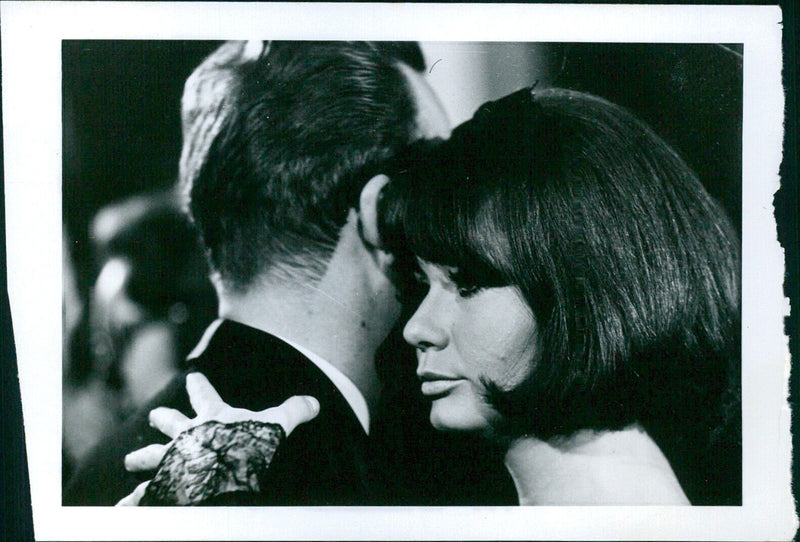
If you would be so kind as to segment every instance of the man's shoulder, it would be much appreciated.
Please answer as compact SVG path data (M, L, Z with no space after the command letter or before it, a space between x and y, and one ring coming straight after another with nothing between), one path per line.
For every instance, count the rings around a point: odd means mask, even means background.
M190 362L190 369L203 372L225 401L233 406L257 411L276 406L293 395L313 395L321 402L322 410L317 419L295 431L275 460L272 493L285 495L284 503L338 504L359 503L363 493L360 474L366 438L357 420L339 391L314 364L294 348L268 334L236 323L221 325L198 358ZM153 443L166 443L168 439L150 426L148 420L149 411L159 406L174 408L189 416L194 416L185 388L185 372L175 378L145 407L135 414L117 431L101 442L81 465L63 493L64 505L112 505L131 492L140 483L150 478L153 473L131 474L124 470L124 458L127 453ZM313 494L305 490L314 486Z
M225 401L232 405L257 410L276 406L293 395L313 395L320 401L321 409L317 418L299 427L278 450L265 480L268 485L255 502L262 504L309 505L341 504L369 504L365 475L367 438L356 416L340 391L323 371L301 352L277 337L235 323L221 326L198 361L198 368L206 375ZM234 375L223 370L232 351L237 353L237 369Z
M225 320L218 327L206 347L192 365L207 377L223 399L233 406L256 410L260 410L276 406L293 395L313 395L326 407L327 413L357 419L348 406L345 398L329 377L309 358L284 340L263 331L235 322Z

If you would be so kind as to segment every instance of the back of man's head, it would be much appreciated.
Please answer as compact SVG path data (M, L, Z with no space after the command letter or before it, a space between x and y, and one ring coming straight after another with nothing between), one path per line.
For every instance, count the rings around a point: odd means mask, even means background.
M323 275L350 208L357 207L360 190L381 165L414 137L416 106L406 80L397 65L402 62L419 72L425 68L421 51L416 43L288 42L233 42L223 45L197 68L187 81L183 99L184 146L181 161L181 181L190 196L190 212L199 227L212 264L228 290L243 292L266 273L281 279L314 281Z

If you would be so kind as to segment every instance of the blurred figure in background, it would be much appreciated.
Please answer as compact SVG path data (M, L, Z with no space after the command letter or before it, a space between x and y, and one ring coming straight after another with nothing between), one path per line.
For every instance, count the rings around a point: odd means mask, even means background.
M193 228L179 208L177 201L171 193L160 192L134 196L102 208L92 221L90 233L98 272L86 309L75 331L64 335L72 339L65 357L71 360L65 367L64 441L66 464L78 460L95 444L130 414L141 406L182 368L183 361L216 313L216 298L208 276L205 258Z
M63 284L62 297L62 366L63 392L62 477L66 480L71 474L76 459L85 455L93 443L113 427L114 419L113 413L108 408L110 396L106 388L99 379L90 378L92 365L91 354L88 348L88 327L85 320L87 312L85 302L77 287L76 270L70 249L71 240L65 225L62 229L63 234L62 253Z
M180 210L176 199L168 192L152 195L136 196L101 210L93 221L92 232L102 267L94 287L91 309L93 353L110 386L120 392L120 413L123 417L141 406L173 376L180 370L183 361L206 327L216 317L216 296L209 280L207 266L194 229Z

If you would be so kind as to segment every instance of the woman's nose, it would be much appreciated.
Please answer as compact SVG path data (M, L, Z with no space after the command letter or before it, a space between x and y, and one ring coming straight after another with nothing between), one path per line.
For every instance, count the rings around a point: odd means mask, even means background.
M446 346L448 341L446 328L443 324L444 313L429 293L404 327L403 336L408 343L419 349L426 350L431 348L441 350Z

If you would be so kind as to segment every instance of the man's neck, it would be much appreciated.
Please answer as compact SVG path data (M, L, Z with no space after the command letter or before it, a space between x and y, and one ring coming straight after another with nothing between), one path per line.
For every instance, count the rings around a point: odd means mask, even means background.
M238 322L261 330L298 345L312 352L332 365L352 381L362 394L372 412L378 400L380 388L374 363L374 356L380 341L374 339L365 331L363 318L347 304L337 299L317 286L291 284L293 285L263 285L253 288L245 294L220 294L220 317Z
M279 336L312 352L332 365L352 381L362 394L370 410L374 410L381 390L374 361L375 353L398 319L401 308L396 296L396 289L387 276L382 252L367 247L360 236L357 213L352 209L343 227L336 247L328 262L324 276L318 281L263 277L244 294L229 293L218 286L221 316Z

